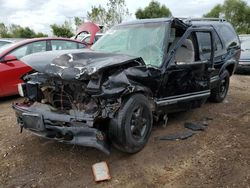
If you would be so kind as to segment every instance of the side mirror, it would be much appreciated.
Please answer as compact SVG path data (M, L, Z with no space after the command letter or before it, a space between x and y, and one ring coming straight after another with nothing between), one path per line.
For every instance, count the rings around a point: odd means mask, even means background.
M17 57L13 55L8 55L4 56L1 60L1 62L6 62L13 61L17 60Z

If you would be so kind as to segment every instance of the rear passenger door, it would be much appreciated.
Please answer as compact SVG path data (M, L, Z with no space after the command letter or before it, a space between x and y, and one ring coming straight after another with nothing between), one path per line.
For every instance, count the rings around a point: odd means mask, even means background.
M162 86L160 89L159 104L164 105L171 103L187 102L196 99L200 99L208 97L210 94L210 74L209 69L212 65L213 58L212 57L213 50L212 33L211 31L202 30L198 31L191 31L185 34L173 48L172 57L165 72ZM205 42L203 39L205 36L207 39Z
M214 43L214 63L215 67L219 65L223 64L223 61L225 57L226 51L223 47L222 42L217 33L214 31L213 39ZM203 34L199 34L198 33L197 38L199 42L199 46L206 45L207 41L209 41L209 37ZM219 69L214 69L213 73L212 71L211 74L211 79L212 81L216 79L215 76L218 77L219 73Z

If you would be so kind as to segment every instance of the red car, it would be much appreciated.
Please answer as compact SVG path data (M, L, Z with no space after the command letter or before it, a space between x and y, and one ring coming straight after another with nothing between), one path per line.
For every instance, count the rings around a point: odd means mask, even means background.
M90 22L86 22L79 26L78 30L77 28L76 37L75 35L74 39L82 41L88 44L88 47L90 47L104 34L102 33L97 33L100 31L102 27L95 24L96 23Z
M60 50L77 49L81 49L87 47L86 44L76 40L61 38L38 38L34 39L30 39L24 40L19 42L6 45L0 48L0 97L14 95L18 93L17 85L23 81L19 78L33 69L19 60L19 59L27 55L40 52L49 51Z

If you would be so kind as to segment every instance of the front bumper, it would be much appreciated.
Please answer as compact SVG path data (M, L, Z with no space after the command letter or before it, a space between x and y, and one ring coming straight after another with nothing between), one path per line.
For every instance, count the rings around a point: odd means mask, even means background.
M45 110L36 109L20 104L13 104L12 106L15 111L18 123L22 130L24 128L39 136L71 144L81 145L82 146L93 147L102 151L107 154L111 153L110 152L110 147L107 141L107 138L103 132L97 129L93 128L87 126L83 123L75 121L75 117L70 115L64 114L59 114L54 112L50 112ZM90 121L90 118L85 121Z

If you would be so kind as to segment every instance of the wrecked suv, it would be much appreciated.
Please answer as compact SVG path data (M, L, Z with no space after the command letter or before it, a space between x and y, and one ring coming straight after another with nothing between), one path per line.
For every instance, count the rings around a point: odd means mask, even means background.
M24 84L19 85L19 93L26 98L22 103L13 104L19 125L23 128L27 129L38 135L64 142L97 148L105 153L109 153L111 143L121 151L132 153L140 151L148 141L154 122L172 112L181 111L201 106L208 98L215 102L222 102L226 96L229 86L229 80L234 71L239 59L240 53L239 39L232 26L224 20L197 20L170 18L139 20L118 25L110 30L88 50L79 50L64 52L55 52L36 54L21 59L36 71L23 77Z

